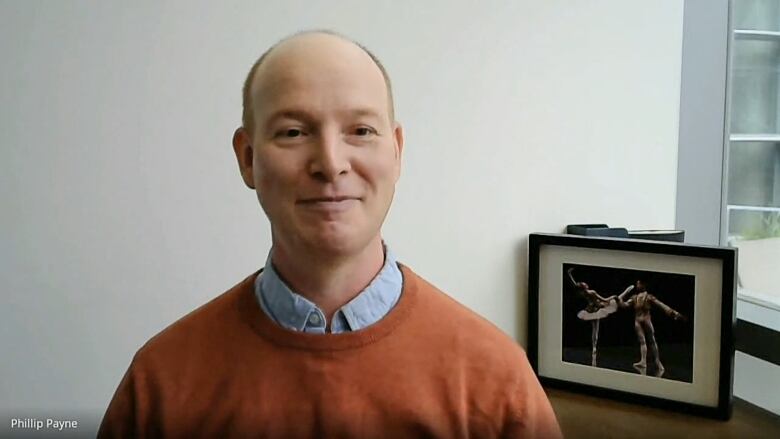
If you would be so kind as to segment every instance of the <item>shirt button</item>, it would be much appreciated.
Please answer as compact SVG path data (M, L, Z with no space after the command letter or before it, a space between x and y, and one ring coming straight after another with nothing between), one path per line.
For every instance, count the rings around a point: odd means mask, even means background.
M313 313L309 316L308 320L310 324L315 325L319 325L321 321L321 320L318 314L314 313Z

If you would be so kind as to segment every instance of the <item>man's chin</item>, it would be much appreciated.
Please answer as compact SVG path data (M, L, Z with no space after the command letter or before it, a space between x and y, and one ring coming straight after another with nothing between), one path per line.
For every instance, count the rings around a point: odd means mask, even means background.
M340 256L347 256L360 253L370 244L371 239L367 239L355 233L354 229L336 230L321 231L310 236L305 240L310 251L316 252L322 254L327 254L335 257Z
M359 252L362 246L357 243L357 240L351 237L346 237L328 236L326 237L318 237L311 241L309 246L311 250L323 254L329 254L335 256L345 256Z

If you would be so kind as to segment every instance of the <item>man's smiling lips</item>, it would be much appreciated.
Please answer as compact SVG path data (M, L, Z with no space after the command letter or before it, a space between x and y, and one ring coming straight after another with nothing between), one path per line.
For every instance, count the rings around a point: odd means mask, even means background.
M345 196L326 196L324 197L316 197L300 199L298 203L305 208L326 213L337 213L346 211L353 207L357 203L361 201L361 197Z

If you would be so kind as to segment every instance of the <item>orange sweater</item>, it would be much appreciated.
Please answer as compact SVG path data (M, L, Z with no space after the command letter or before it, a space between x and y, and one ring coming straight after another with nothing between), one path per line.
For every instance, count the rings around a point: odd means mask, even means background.
M259 307L253 293L253 281L259 271L151 338L135 355L108 408L97 437L138 437L397 438L520 437L548 439L561 436L553 411L526 358L524 351L500 330L444 294L403 265L404 285L400 300L390 313L377 323L360 331L337 334L312 334L289 331L272 322Z

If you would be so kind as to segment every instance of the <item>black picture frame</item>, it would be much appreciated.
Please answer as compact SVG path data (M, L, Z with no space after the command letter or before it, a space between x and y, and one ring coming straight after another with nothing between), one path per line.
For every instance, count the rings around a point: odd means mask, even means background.
M535 233L529 236L529 272L528 358L541 383L546 386L723 420L729 419L732 411L736 288L737 249L631 239ZM597 326L583 319L578 327L571 315L586 319L597 314L572 313L571 289L583 304L588 289L595 290L619 282L619 278L632 280L637 277L650 277L656 279L657 286L674 285L677 290L666 300L688 310L688 318L664 308L659 308L655 333L659 335L659 325L687 329L666 331L681 340L670 343L676 375L666 371L664 365L657 365L654 374L643 373L640 359L630 372L624 335L633 331L635 343L641 359L641 345L638 327L645 324L626 323L626 318L638 321L644 314L628 305L629 298L645 288L644 283L619 300L613 286L611 301L622 304L612 316L597 319L603 323ZM589 275L597 285L587 286L566 273L571 267L573 273ZM653 349L646 336L647 365L652 355L664 351L659 340ZM606 333L614 345L601 347L591 334ZM583 361L583 331L590 341L589 361ZM612 357L600 358L599 348L609 353Z

